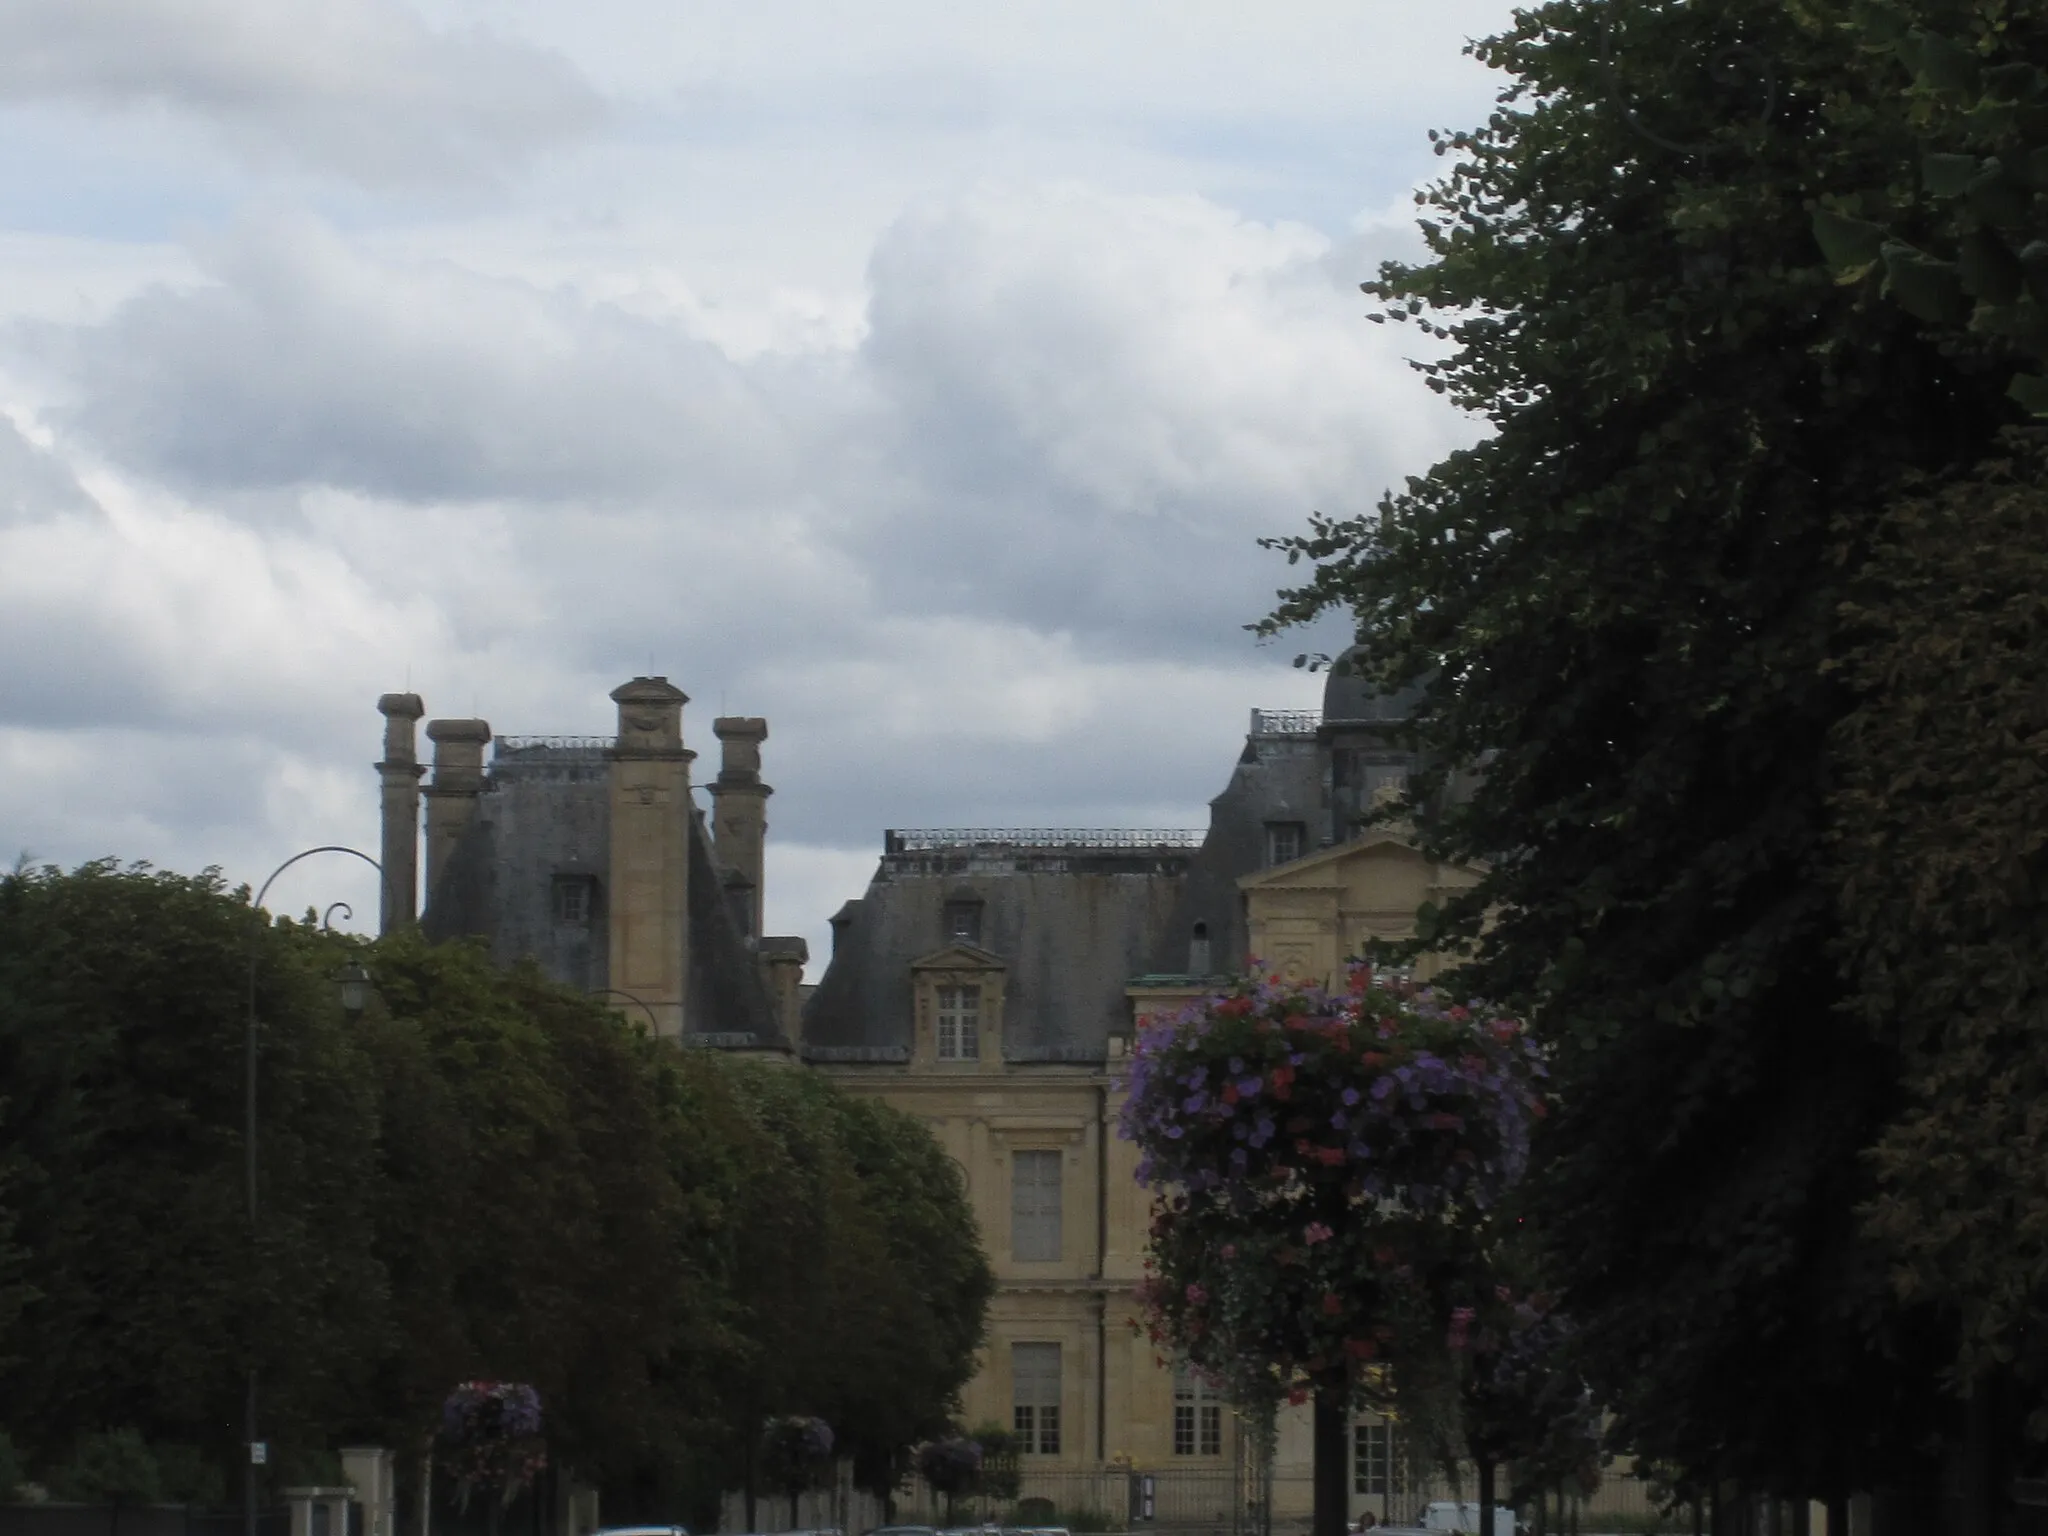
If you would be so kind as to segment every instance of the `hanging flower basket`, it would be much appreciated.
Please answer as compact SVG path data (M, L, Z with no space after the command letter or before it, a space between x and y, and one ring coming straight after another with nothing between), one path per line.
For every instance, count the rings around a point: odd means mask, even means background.
M438 1440L440 1458L454 1476L463 1502L477 1488L496 1489L505 1505L547 1464L540 1401L533 1387L518 1383L474 1381L460 1384L444 1402Z

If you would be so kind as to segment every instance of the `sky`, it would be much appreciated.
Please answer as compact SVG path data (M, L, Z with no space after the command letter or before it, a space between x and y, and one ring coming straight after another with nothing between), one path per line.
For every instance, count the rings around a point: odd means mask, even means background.
M716 0L0 0L0 843L40 864L108 856L254 883L296 850L330 842L377 850L378 694L412 689L433 716L482 716L501 734L608 734L614 685L662 673L691 695L684 730L709 778L718 713L768 717L767 931L805 935L821 961L831 912L866 885L887 827L1201 827L1254 708L1314 708L1321 686L1293 658L1345 643L1341 621L1262 644L1248 634L1290 572L1256 541L1357 511L1478 433L1415 377L1415 332L1368 324L1360 280L1419 251L1412 192L1440 171L1425 133L1483 121L1498 83L1462 50L1509 20L1498 0ZM278 911L344 900L374 923L374 875L335 855L298 864L272 892Z

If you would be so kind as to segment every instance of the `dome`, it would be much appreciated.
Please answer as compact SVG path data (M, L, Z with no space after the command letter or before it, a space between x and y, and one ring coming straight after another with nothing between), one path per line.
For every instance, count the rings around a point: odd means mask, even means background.
M1326 725L1342 722L1397 722L1409 719L1422 699L1425 687L1417 682L1392 693L1381 693L1360 670L1364 665L1363 647L1353 646L1337 659L1327 674L1323 707L1323 720Z

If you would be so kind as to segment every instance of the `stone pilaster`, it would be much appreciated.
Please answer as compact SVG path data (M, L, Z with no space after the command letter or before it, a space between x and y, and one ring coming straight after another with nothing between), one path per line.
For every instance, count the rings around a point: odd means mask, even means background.
M714 803L712 818L718 859L748 882L746 931L749 939L759 939L763 930L763 874L767 799L774 791L760 780L760 745L768 736L767 721L757 717L719 717L712 725L722 749L720 772L710 788Z
M380 859L386 876L380 900L380 933L388 934L413 921L417 915L421 780L425 770L416 757L416 724L425 711L419 695L393 692L379 698L378 709L385 718L384 759L376 764L381 786L381 822Z
M691 814L689 764L695 754L682 745L681 711L688 697L662 677L638 677L611 692L618 709L618 734L610 752L609 973L612 985L646 1006L661 1037L678 1038L687 1027L685 1013L689 967L689 835Z

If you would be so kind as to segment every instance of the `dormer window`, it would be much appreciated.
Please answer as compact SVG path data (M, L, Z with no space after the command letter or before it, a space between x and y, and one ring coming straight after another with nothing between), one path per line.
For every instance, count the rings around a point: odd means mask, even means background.
M977 899L965 898L947 901L944 913L945 935L948 941L980 944L982 931L982 903Z
M979 986L946 985L937 988L936 1033L937 1058L942 1061L970 1061L979 1059L979 1042L981 990Z

